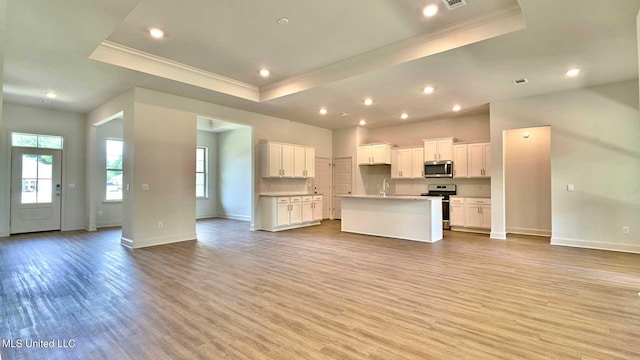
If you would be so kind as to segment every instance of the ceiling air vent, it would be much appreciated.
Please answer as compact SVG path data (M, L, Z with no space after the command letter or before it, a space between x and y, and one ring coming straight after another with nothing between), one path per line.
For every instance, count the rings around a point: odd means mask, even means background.
M467 5L467 4L466 0L442 0L443 2L449 10L452 10L459 7Z
M520 78L522 79L517 79L513 81L515 85L520 85L528 83L528 79L524 78Z

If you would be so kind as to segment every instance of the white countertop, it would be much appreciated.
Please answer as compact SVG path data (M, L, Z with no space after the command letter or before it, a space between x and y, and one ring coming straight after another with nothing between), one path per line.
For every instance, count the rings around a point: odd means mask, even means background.
M318 196L323 195L322 193L306 194L299 194L290 193L292 194L286 193L262 193L258 195L260 196L271 197L282 197L301 196Z
M441 199L444 197L438 196L424 196L402 195L388 195L384 196L380 195L344 195L339 197L348 198L355 198L378 199L401 200L426 200Z
M456 195L452 195L449 197L468 198L485 199L491 199L491 197L489 196L472 196Z

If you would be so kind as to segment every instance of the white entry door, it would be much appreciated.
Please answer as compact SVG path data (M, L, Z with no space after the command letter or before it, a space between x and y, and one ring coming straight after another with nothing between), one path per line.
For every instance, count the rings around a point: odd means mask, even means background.
M61 195L62 190L61 173L61 162L62 154L60 150L36 148L12 147L11 217L10 234L56 230L61 230Z
M314 189L314 193L318 194L318 193L322 194L323 199L322 214L322 218L325 219L330 218L331 203L330 202L331 197L330 190L331 173L330 160L327 158L315 158L315 176L313 182Z
M334 202L333 217L336 219L341 219L341 195L352 195L352 157L347 158L339 158L335 159L334 174Z

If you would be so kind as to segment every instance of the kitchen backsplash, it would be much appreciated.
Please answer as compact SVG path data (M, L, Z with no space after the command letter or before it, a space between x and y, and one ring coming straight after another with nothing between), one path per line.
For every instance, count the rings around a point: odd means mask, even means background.
M461 196L478 197L491 197L491 181L487 178L457 178L437 179L433 178L411 179L390 179L390 170L389 166L383 165L376 166L366 166L361 173L363 178L365 189L367 195L374 195L379 193L380 187L384 179L389 179L390 185L389 194L402 195L418 195L428 191L428 184L457 184L457 195Z

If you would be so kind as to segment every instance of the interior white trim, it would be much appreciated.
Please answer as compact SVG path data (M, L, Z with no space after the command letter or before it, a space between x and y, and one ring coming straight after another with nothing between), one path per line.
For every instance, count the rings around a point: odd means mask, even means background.
M131 249L136 249L140 248L166 244L187 241L197 240L197 236L196 233L187 233L189 234L173 235L163 236L141 240L134 241L130 239L122 237L121 240L121 245Z
M542 236L547 236L547 237L551 236L551 230L540 229L522 228L516 227L512 227L506 229L507 234L508 233L525 235Z
M105 40L93 52L88 58L106 63L177 81L256 102L263 102L300 92L330 83L457 48L526 28L526 24L520 6L514 5L433 32L407 39L360 54L260 88L237 80Z
M255 86L217 74L206 71L184 64L105 40L97 47L89 57L91 59L161 77L242 98L253 101L259 101L259 89Z
M251 217L250 215L230 214L218 214L217 217L219 218L236 220L247 221L251 221Z
M604 250L624 252L633 253L640 253L640 244L621 243L599 242L591 240L571 239L566 238L552 237L550 244L552 245L583 248Z
M491 231L490 233L490 237L491 239L500 240L505 240L507 239L506 234L506 232L497 232Z
M497 10L486 15L433 32L407 39L342 60L297 76L286 79L260 88L260 101L263 102L299 92L340 80L443 52L527 28L520 6L514 6Z

